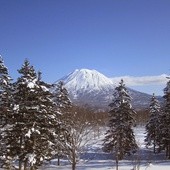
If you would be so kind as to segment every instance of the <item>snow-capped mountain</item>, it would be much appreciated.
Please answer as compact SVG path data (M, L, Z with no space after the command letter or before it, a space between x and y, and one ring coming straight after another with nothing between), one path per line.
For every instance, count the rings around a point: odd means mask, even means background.
M76 70L65 77L61 79L64 81L66 87L69 91L71 90L75 92L77 95L77 91L83 90L81 91L85 92L96 91L101 91L106 89L107 88L113 88L114 85L113 84L112 80L108 78L102 74L98 72L95 70L82 69L80 70L76 69Z
M76 69L75 71L62 78L56 82L56 83L61 80L63 81L66 88L67 89L71 99L73 103L80 105L88 106L93 108L100 109L109 109L108 105L111 101L112 100L115 87L115 83L112 79L107 77L95 70L81 69L80 70ZM151 97L151 95L150 95L133 90L129 88L128 89L128 90L132 98L132 103L135 108L144 108L148 107Z

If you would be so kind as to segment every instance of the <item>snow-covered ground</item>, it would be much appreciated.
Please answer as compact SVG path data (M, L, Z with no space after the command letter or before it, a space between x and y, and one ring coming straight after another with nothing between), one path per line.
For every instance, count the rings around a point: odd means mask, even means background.
M158 154L156 155L152 153L152 151L145 148L144 139L145 135L145 131L144 127L137 127L133 130L135 130L136 137L138 144L140 148L138 152L135 156L127 157L123 160L119 162L119 170L132 170L136 165L136 170L166 170L170 169L170 161L164 159L164 154ZM104 153L101 148L102 148L102 141L104 137L104 133L102 130L100 135L99 133L99 137L94 137L96 138L92 139L90 144L86 146L86 152L81 156L81 160L80 161L77 165L77 170L105 170L116 169L115 165L115 161L112 155L110 154ZM57 162L56 160L52 160L51 162L41 167L40 170L56 170L54 169L61 170L71 170L71 165L65 160L61 160L61 164L60 166L56 166Z
M77 170L107 170L116 169L110 161L96 161L96 163L91 163L84 165L79 165L77 166ZM169 170L170 168L170 163L162 163L158 164L154 164L147 166L149 165L142 165L137 169L135 170ZM50 165L52 166L48 166L46 167L40 169L42 170L71 170L71 166L54 166ZM129 165L128 166L128 162L127 164L122 164L119 166L119 170L133 170L133 166Z

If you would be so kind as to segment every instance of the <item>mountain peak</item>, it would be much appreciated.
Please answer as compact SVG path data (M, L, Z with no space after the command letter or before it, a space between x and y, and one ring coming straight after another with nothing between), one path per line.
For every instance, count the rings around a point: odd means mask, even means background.
M87 91L91 91L96 90L94 91L101 90L109 86L113 85L113 82L108 78L102 74L95 70L83 69L76 69L76 70L66 76L67 77L62 78L62 82L63 80L65 85L70 91L70 89L76 91L82 89L80 90ZM114 90L114 85L113 88Z
M83 73L84 71L84 73L89 72L99 72L93 69L89 69L83 68L81 69L77 69L73 72L78 71Z
M99 74L104 76L104 75L93 69L87 69L83 68L81 69L77 69L70 73L69 75L71 74L75 74L79 75L77 74L81 75L79 74L84 75L90 75L88 76L93 75L99 75Z

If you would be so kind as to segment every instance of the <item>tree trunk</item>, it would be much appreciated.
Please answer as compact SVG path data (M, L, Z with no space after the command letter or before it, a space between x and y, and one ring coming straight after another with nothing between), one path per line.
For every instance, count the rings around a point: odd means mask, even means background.
M72 164L72 170L75 170L76 168L76 163L74 161Z
M154 134L153 145L154 148L153 149L154 155L156 152L156 132L154 130Z
M24 162L24 170L28 169L27 168L27 158Z
M19 160L19 170L23 169L22 168L22 162L23 161Z
M75 152L72 152L72 170L75 170L76 168L76 156Z
M167 148L167 158L170 159L170 145L168 145Z
M19 170L23 169L22 168L22 159L23 158L19 157ZM20 149L21 149L22 143L22 135L19 140L21 141L19 141L20 143ZM20 153L21 155L21 152ZM21 151L21 150L20 150L20 151Z
M30 170L34 170L34 166L32 165L30 169Z
M116 155L116 170L118 170L118 155Z
M154 142L154 155L156 152L156 148L155 139Z
M58 153L58 159L57 164L59 167L60 163L60 157Z
M168 146L166 146L166 158L168 158Z

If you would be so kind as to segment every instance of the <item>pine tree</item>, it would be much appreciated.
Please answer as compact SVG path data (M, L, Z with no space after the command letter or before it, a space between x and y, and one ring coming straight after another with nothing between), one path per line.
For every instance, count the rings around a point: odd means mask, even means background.
M13 157L18 158L19 164L19 169L21 170L23 163L27 164L28 160L27 157L29 156L27 148L28 142L28 138L27 140L28 133L31 128L35 128L33 126L34 121L33 116L34 114L33 103L35 100L35 89L37 77L34 69L32 65L31 67L30 64L28 60L25 60L25 61L20 70L18 70L21 76L20 76L14 84L14 99L15 105L14 110L13 123L14 125L12 130L10 134L8 135L11 135L11 139L7 142L11 145L10 151L13 153Z
M145 141L147 142L146 146L154 145L153 146L154 153L156 153L156 145L157 145L160 143L156 140L158 140L159 132L160 116L161 115L160 112L161 112L160 110L160 106L159 102L156 98L154 94L153 95L151 99L149 110L150 116L149 120L146 125L146 129L147 135Z
M60 118L60 114L56 109L56 105L54 101L53 103L53 95L50 91L50 87L51 89L52 85L48 84L41 80L40 72L39 74L37 83L38 85L38 91L36 95L37 97L37 104L39 107L38 113L35 119L36 119L36 124L37 128L40 133L38 140L36 136L37 143L36 141L36 148L38 148L37 153L38 157L37 155L36 159L39 164L41 164L43 159L50 159L53 155L54 149L58 143L55 143L57 137L59 133L60 135L60 124L61 120L58 118Z
M72 104L70 99L68 93L67 89L64 87L64 83L61 81L59 81L55 86L55 91L54 89L53 96L54 94L53 100L56 104L56 111L60 113L59 120L60 118L60 125L58 131L59 129L58 137L57 135L56 142L56 147L55 149L57 153L58 161L58 165L60 165L60 157L63 155L65 148L64 146L66 146L65 143L69 141L65 140L69 138L69 133L70 125L69 127L70 117L70 112L72 108Z
M7 124L8 118L8 113L11 112L12 89L12 85L11 80L12 80L9 75L7 67L4 64L4 62L1 56L0 57L0 128L2 128Z
M11 158L8 150L7 143L8 138L7 134L7 130L10 129L11 125L12 113L13 106L12 101L13 103L12 94L12 85L11 81L12 81L11 77L9 75L7 67L4 64L2 57L0 57L0 157L4 160L2 160L4 165L3 166L4 168L9 169L10 169L11 163Z
M62 114L66 113L71 106L71 104L72 106L71 101L69 97L67 89L64 87L64 83L61 81L59 81L56 85L55 89L53 93L54 96L53 99L56 104L56 108L57 108L59 112L64 113Z
M134 118L135 112L131 105L131 97L130 97L123 81L122 79L119 85L119 86L115 88L115 91L113 100L109 105L111 108L109 112L109 118L108 129L104 141L104 151L109 152L115 152L116 160L116 169L118 169L118 161L122 159L127 154L131 154L135 152L137 148L137 145L135 139L134 133L132 129L133 124L134 122Z
M14 101L15 99L14 120L14 125L12 131L12 136L9 142L11 147L10 149L14 156L19 159L19 170L24 166L25 170L27 166L31 166L31 170L36 169L37 166L42 164L43 160L51 157L52 148L54 139L57 132L56 126L58 125L56 113L54 109L55 104L52 100L52 94L49 89L50 85L49 85L41 80L40 73L38 77L34 69L26 59L23 65L18 71L21 75L15 84Z
M166 156L169 160L170 158L170 79L167 83L167 85L164 89L164 96L163 96L165 100L163 111L161 118L160 126L159 126L161 131L160 136L161 150L165 149L166 151Z

